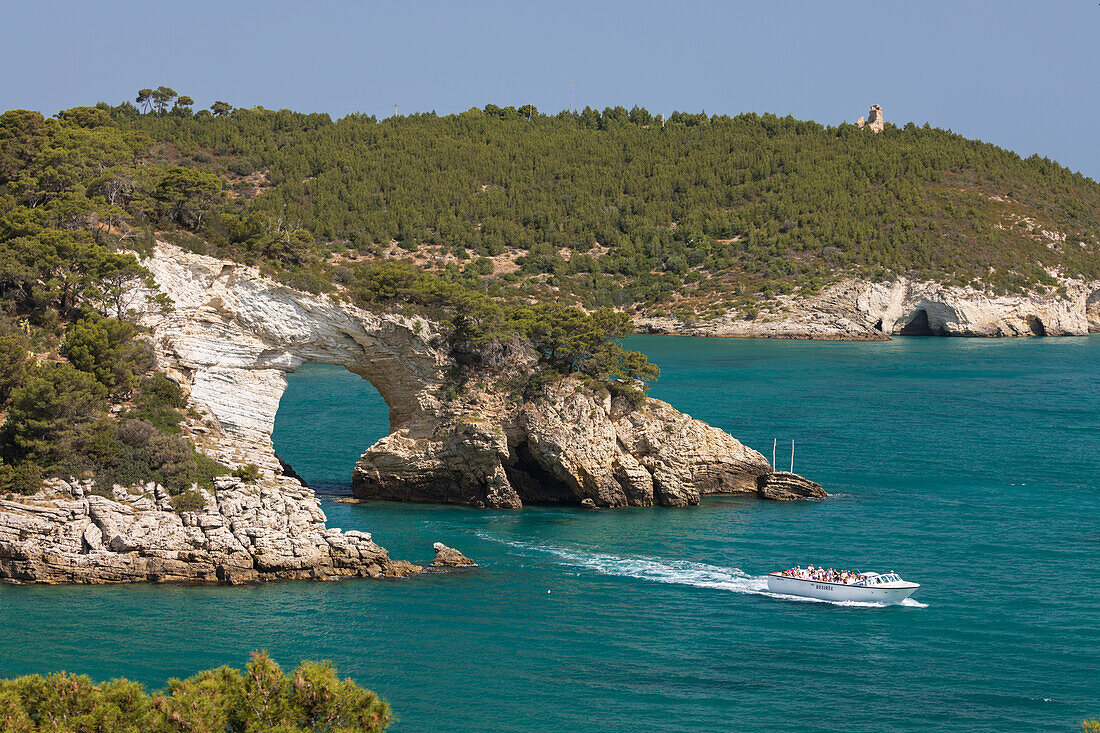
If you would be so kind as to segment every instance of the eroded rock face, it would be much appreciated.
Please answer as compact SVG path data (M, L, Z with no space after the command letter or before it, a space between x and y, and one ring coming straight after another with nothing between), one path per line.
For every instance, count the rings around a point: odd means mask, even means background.
M681 507L698 504L702 495L714 493L742 494L774 498L760 490L757 479L773 471L765 458L724 432L681 413L660 400L648 399L640 409L622 398L598 397L580 388L577 380L567 379L544 388L540 395L514 407L475 396L460 409L446 408L434 433L417 439L405 434L387 436L364 453L353 474L353 491L359 498L413 501L447 501L494 508L517 508L527 504L564 504L600 507L647 506L657 505ZM819 486L810 496L826 495Z
M837 284L812 297L785 296L752 320L746 320L735 313L716 319L688 324L672 318L637 318L638 329L656 333L743 337L879 340L895 335L922 335L988 337L1023 336L1083 336L1100 328L1100 284L1067 279L1061 283L1066 295L1035 293L995 296L967 287L963 288L901 278L881 283L852 279Z
M143 262L175 305L166 313L149 312L142 322L153 330L158 364L185 388L193 405L206 417L199 429L214 433L212 440L197 440L204 451L231 466L251 462L278 476L282 471L270 441L279 402L286 387L285 375L307 361L341 365L371 382L389 405L391 423L415 430L423 416L438 408L436 397L447 361L445 353L433 345L440 338L428 321L368 312L333 298L304 293L266 279L254 268L187 252L159 242L153 257Z
M1086 316L1090 332L1100 332L1100 284L1095 284L1095 288L1090 290L1086 297Z
M229 477L219 480L213 493L203 491L204 506L198 511L173 512L169 507L167 494L158 486L115 488L113 500L88 493L89 485L52 480L36 495L0 501L0 578L37 583L185 582L238 583L271 579L359 577L399 577L420 571L418 566L390 559L386 550L373 542L369 533L329 529L311 491L291 480L265 485L249 485Z

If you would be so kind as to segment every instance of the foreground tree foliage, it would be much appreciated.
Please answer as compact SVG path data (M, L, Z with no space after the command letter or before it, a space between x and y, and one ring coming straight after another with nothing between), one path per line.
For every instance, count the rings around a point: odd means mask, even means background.
M389 706L372 692L362 689L349 679L339 680L331 663L304 662L289 676L265 653L255 653L243 672L230 666L202 672L185 680L170 680L166 690L149 696L139 684L122 679L96 684L87 677L62 673L45 676L35 675L0 681L0 731L19 733L37 731L56 733L150 733L188 731L199 733L244 733L279 732L370 733L384 731L392 719Z

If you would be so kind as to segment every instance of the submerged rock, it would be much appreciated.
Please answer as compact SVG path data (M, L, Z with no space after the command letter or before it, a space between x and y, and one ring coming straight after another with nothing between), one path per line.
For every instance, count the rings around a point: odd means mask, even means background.
M434 556L433 565L440 567L451 567L474 566L476 563L457 550L449 547L442 543L436 542L433 546L435 555Z

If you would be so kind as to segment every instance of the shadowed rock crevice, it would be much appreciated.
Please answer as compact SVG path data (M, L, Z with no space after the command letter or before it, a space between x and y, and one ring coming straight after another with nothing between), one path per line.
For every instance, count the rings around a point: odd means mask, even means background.
M507 478L524 505L557 505L578 503L575 495L568 486L539 464L525 440L513 449L503 467Z
M898 335L907 336L931 336L936 335L930 324L928 314L925 309L918 309L911 317L909 321L898 330Z

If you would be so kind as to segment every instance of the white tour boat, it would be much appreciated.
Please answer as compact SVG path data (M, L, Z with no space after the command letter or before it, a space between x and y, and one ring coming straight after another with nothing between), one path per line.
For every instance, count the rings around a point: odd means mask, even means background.
M801 596L830 601L846 601L893 604L899 603L907 598L920 586L916 583L906 581L894 572L887 573L840 571L826 571L811 565L807 570L800 567L770 573L767 579L769 591L774 593Z

